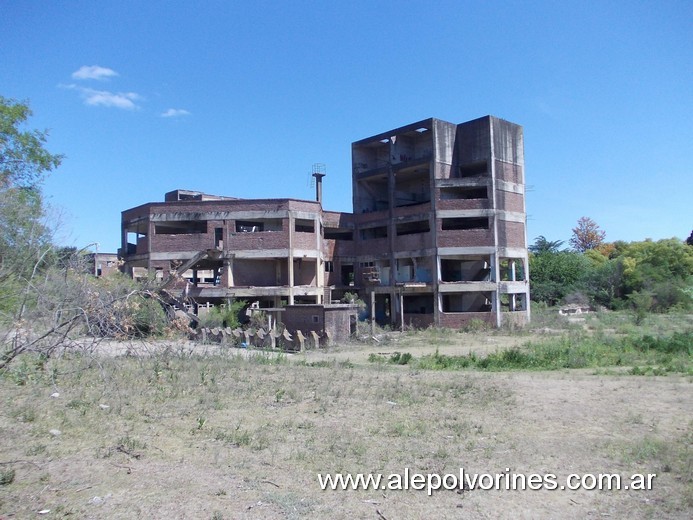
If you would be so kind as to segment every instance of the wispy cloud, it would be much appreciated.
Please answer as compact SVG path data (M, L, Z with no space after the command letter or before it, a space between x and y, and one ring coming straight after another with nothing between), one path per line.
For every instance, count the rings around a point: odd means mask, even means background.
M184 109L179 109L169 108L169 109L162 113L161 116L167 118L187 116L190 115L190 112Z
M118 73L112 69L95 65L93 66L82 66L76 71L72 73L72 78L79 80L87 80L91 79L98 80L103 80L111 77L118 76Z
M142 98L136 93L115 93L108 91L101 91L90 89L81 89L86 105L112 107L131 110L138 108L137 104L135 102Z
M83 99L85 104L91 106L100 106L130 110L134 110L139 108L136 102L143 98L138 94L131 92L122 93L103 90L97 90L83 87L73 84L68 85L60 85L64 88L72 89L78 91Z

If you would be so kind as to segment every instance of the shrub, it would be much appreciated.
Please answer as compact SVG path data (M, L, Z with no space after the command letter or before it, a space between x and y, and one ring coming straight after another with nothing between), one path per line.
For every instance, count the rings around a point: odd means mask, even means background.
M242 301L230 301L223 307L219 306L212 307L207 313L200 317L200 325L207 328L224 327L229 327L234 329L240 326L239 314L245 307L245 303Z

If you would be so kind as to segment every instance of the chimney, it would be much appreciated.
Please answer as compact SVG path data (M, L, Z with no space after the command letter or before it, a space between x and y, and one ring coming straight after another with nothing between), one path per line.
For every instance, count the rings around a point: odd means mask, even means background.
M313 166L313 171L312 175L315 179L316 195L316 201L322 205L322 179L326 175L325 170L326 172L325 164L315 163Z

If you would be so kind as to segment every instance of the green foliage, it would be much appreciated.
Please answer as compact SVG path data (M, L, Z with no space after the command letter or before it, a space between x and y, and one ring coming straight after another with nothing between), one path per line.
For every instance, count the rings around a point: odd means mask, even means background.
M366 309L366 303L361 299L359 297L357 293L345 292L340 302L347 303L357 305L360 310Z
M560 251L560 249L564 243L564 241L550 241L542 235L535 239L535 243L527 248L529 251L535 254L550 253L556 253Z
M224 307L216 306L212 308L200 318L200 325L204 327L213 328L229 327L233 329L238 328L240 324L239 314L243 311L246 305L242 300L229 300Z
M632 345L637 349L646 352L652 350L669 354L680 354L693 355L693 332L677 332L669 337L655 337L648 335L632 340Z
M530 255L531 291L532 300L553 305L565 301L567 295L578 292L584 293L592 303L612 309L630 308L634 311L636 322L640 323L649 312L666 312L672 309L688 310L693 306L693 248L678 239L667 239L656 241L647 240L642 242L603 244L598 249L587 249L584 253L545 251Z
M23 188L37 186L42 181L44 173L58 167L63 156L50 154L44 147L48 135L46 131L35 131L22 130L21 127L33 113L27 104L0 96L0 190L11 186Z
M395 352L390 358L390 363L401 365L406 365L411 361L412 357L411 353L405 353Z
M45 218L45 209L40 187L45 174L60 164L63 156L50 154L44 147L47 135L45 131L23 130L23 126L32 114L27 104L0 96L0 292L3 296L0 306L0 319L7 321L13 317L18 318L25 301L25 291L28 281L38 268L45 264L46 256L50 249L51 233Z
M547 252L530 255L531 296L534 301L543 302L554 305L560 302L566 295L579 289L591 267L589 260L579 253L567 251L560 252Z
M44 210L40 187L45 173L57 167L63 158L59 155L50 154L44 147L47 132L22 130L22 126L32 114L27 104L22 103L0 96L0 282L13 275L24 276L30 272L50 238L47 225L42 221Z
M15 479L15 470L12 468L0 470L0 486L10 485Z
M652 309L653 299L649 293L636 291L628 296L633 312L636 325L640 325L643 321L647 314Z
M416 364L417 368L437 370L456 370L468 368L476 363L477 359L476 355L474 353L464 356L451 356L440 354L437 348L436 352L432 355L423 356Z

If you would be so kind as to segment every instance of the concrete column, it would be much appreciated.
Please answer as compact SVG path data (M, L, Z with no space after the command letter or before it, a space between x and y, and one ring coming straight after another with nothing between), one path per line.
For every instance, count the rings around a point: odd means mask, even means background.
M316 214L314 221L314 226L316 238L316 286L322 290L322 294L317 299L317 304L321 303L324 297L325 277L325 271L322 250L322 245L321 222L320 215Z
M233 274L233 258L225 258L223 261L221 280L222 286L226 288L234 287Z
M126 257L128 253L127 248L127 243L128 245L127 238L128 232L126 226L123 224L121 224L121 245L122 253L123 257Z
M492 269L495 285L495 289L492 300L492 309L496 314L496 326L500 329L502 317L501 314L500 289L501 285L500 278L500 269L498 253L498 247L496 244L495 251L491 258L492 264Z
M374 337L375 335L375 294L374 290L371 290L370 297L370 302L371 324L371 336Z
M147 246L147 268L150 275L155 274L151 271L152 267L152 262L151 258L152 248L152 243L154 235L155 229L155 224L150 220L148 223Z
M294 302L294 261L293 238L295 230L295 225L293 213L289 212L288 223L289 227L288 231L289 235L289 248L287 261L288 263L288 281L289 289L288 304L293 306Z

